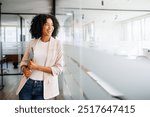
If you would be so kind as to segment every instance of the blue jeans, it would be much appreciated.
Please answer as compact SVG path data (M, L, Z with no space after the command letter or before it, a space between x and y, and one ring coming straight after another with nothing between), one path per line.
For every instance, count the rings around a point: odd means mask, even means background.
M22 100L44 100L43 93L43 81L41 81L33 80L29 78L22 89L21 90L19 94L19 99Z

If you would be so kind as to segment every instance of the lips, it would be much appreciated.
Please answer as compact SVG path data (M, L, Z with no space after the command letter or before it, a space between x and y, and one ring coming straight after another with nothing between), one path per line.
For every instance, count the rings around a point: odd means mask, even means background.
M51 33L51 30L47 30L48 33Z

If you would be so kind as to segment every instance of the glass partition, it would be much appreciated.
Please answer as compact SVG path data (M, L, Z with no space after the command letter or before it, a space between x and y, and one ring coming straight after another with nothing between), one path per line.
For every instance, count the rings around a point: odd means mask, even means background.
M16 15L8 15L4 14L0 17L2 18L1 27L1 33L2 39L1 37L2 42L3 66L3 74L5 75L9 75L9 74L13 75L21 74L21 70L20 69L19 64L23 55L25 47L25 44L26 40L30 40L25 38L28 37L29 33L26 33L26 28L27 28L25 20L20 16Z
M64 97L66 97L68 99L83 99L83 92L79 86L81 86L82 82L81 80L80 80L82 76L81 74L80 65L78 67L77 65L81 60L81 54L80 47L82 44L82 30L80 8L80 6L76 6L77 10L75 10L67 9L66 5L70 6L70 7L74 4L72 3L79 4L82 2L79 0L75 0L77 1L67 1L69 2L62 1L58 1L56 5L56 17L58 18L61 28L60 26L60 31L58 37L62 42L63 43L64 55L64 66L66 66L64 71L63 74L63 80L61 77L62 82L62 86L61 88L63 91ZM72 53L74 48L78 48L76 49L78 50L74 52L76 53ZM75 81L75 83L71 83L74 81ZM69 48L69 47L73 47L73 48ZM75 59L74 57L75 55Z
M149 92L148 87L150 88L148 82L150 82L149 78L150 60L149 62L150 54L150 43L149 36L150 12L148 4L150 4L150 1L144 0L114 0L116 1L104 0L102 4L101 1L97 0L94 1L90 0L59 0L56 5L57 5L56 10L57 9L56 13L61 25L61 29L58 38L63 41L64 61L63 84L62 90L63 89L66 99L131 99L149 99L150 96L143 92ZM111 87L112 91L110 93L107 86ZM115 94L114 96L112 92L120 92Z

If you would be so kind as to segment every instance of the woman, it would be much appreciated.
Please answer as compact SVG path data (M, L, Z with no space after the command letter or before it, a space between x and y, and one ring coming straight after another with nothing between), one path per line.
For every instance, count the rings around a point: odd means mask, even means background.
M25 52L21 62L20 65L23 72L23 76L21 79L16 93L19 94L19 99L22 100L36 100L51 99L59 95L58 80L58 75L61 73L62 69L62 50L61 45L59 40L54 39L56 36L58 32L59 24L57 20L54 16L46 14L41 14L34 17L31 23L31 26L30 30L31 34L34 39L30 41L30 42Z

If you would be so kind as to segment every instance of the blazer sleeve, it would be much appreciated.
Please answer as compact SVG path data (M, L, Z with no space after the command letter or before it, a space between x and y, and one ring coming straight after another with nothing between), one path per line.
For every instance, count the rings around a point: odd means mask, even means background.
M29 42L26 49L20 64L20 67L24 65L27 65L29 61L29 55L31 46L31 42Z
M62 72L63 68L63 64L62 66L63 62L63 58L62 45L60 41L58 41L57 48L57 55L55 65L51 67L53 77L54 76L58 75Z

